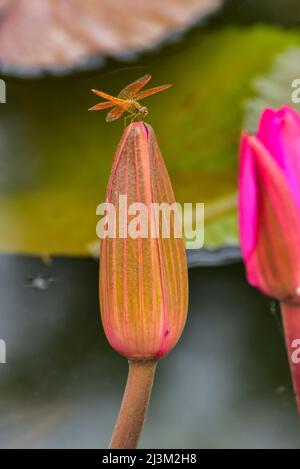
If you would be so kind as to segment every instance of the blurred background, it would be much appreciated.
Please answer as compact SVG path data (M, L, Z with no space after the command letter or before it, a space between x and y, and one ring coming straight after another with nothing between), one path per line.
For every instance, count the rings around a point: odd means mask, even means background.
M109 347L103 333L99 318L96 222L95 208L103 199L115 148L123 130L123 121L105 124L105 113L88 113L86 109L99 101L89 90L96 87L114 95L128 83L147 73L153 74L152 86L172 82L172 89L147 101L150 111L148 120L155 129L179 202L205 202L205 248L189 253L190 303L188 322L181 341L173 352L159 364L151 405L141 444L145 448L300 448L300 428L292 391L278 305L247 285L238 247L236 207L238 148L241 129L255 131L258 116L265 106L291 105L292 81L300 76L300 3L296 0L144 0L85 1L81 0L0 0L0 77L6 83L6 103L0 104L0 336L7 343L7 364L0 364L0 448L86 448L107 447L121 399L127 371L127 362Z

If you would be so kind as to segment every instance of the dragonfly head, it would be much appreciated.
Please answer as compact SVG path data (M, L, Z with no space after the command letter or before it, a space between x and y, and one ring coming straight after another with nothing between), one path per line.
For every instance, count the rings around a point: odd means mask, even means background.
M141 106L139 110L139 114L141 114L143 116L147 116L148 114L148 108L145 106Z

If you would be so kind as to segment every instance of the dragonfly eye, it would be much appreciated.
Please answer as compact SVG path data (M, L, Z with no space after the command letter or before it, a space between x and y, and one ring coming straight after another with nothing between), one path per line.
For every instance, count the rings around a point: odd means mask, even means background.
M148 113L148 108L146 106L142 106L139 111L141 115L142 114L144 116L146 116Z

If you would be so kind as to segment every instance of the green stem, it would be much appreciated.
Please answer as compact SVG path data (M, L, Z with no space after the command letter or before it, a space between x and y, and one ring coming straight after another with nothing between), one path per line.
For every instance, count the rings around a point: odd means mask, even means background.
M110 449L133 449L137 448L138 443L140 436L147 411L152 389L153 382L157 363L157 361L129 361L129 369L127 382L120 410L114 430L110 444Z

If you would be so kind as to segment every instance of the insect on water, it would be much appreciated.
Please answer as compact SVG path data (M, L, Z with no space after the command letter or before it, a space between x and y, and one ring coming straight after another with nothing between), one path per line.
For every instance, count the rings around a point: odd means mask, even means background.
M112 96L104 92L94 89L90 91L107 100L94 106L89 109L91 111L96 111L111 108L106 117L106 122L111 122L120 118L125 112L129 112L129 115L123 120L126 126L126 119L131 119L131 121L138 117L144 117L148 115L148 107L140 105L139 101L149 96L165 90L173 86L169 84L159 86L141 91L144 86L151 80L151 75L147 74L127 86L121 90L117 97Z

